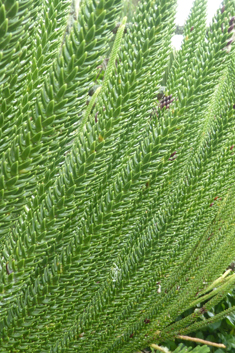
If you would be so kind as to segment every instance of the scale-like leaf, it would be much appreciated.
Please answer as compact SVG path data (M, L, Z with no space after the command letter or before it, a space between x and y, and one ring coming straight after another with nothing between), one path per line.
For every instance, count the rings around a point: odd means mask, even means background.
M208 312L234 287L235 275L224 271L234 258L234 222L235 218L234 173L235 62L233 49L235 4L233 0L225 0L209 27L205 26L206 1L196 0L186 24L182 49L176 54L167 79L164 96L157 100L158 93L171 52L171 38L173 34L176 0L140 1L132 23L121 22L108 62L107 57L121 8L120 0L97 0L77 2L51 0L38 2L9 0L0 4L0 129L1 135L0 151L0 250L0 352L72 352L83 351L109 353L129 353L199 329L233 313L233 307L204 321L200 319L204 312ZM179 315L192 307L194 312L179 321ZM104 60L107 68L101 79L98 73ZM208 352L208 347L196 347L192 352ZM184 352L186 348L179 346L175 353Z

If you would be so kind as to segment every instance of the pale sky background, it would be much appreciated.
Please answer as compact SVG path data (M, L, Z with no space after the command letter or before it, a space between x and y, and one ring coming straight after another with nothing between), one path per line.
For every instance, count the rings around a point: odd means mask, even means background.
M184 25L185 22L188 16L193 3L193 0L178 0L178 6L176 20L176 24L179 25ZM208 3L207 8L208 17L207 18L207 23L209 24L216 11L220 6L222 2L222 0L208 0L207 3ZM179 49L181 44L182 38L182 36L178 35L173 37L172 42L173 46L177 49Z

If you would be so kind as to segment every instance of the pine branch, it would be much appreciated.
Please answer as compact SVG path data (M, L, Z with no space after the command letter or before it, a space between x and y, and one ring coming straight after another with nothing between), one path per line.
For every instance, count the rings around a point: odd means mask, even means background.
M171 39L175 31L176 0L140 1L131 26L126 26L125 18L115 37L112 32L119 20L121 0L82 0L64 38L71 1L45 0L40 2L7 0L0 7L0 132L1 136L0 155L0 252L0 352L26 351L39 352L72 352L83 351L109 353L131 353L150 344L188 333L225 316L234 310L225 311L202 323L199 317L222 300L234 284L234 275L222 275L234 258L235 187L234 182L234 142L235 92L233 82L235 76L233 50L235 4L229 0L225 0L207 31L205 23L206 1L196 0L184 29L184 40L181 51L175 55L170 65ZM103 82L97 76L114 36L115 40ZM179 314L199 303L203 305L184 319L178 320ZM155 99L165 77L167 85L162 97ZM208 346L194 348L193 353L208 353ZM97 80L99 86L86 106L87 99ZM174 353L186 351L181 344Z

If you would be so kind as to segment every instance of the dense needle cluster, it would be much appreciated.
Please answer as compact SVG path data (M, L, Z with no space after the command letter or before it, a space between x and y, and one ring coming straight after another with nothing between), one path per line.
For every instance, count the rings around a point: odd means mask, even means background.
M234 259L235 189L234 181L235 159L234 149L235 141L235 89L234 27L235 0L224 0L208 29L206 25L206 0L195 0L185 27L182 47L169 64L177 0L140 0L132 25L125 26L125 17L120 24L121 0L83 0L77 13L67 25L72 3L68 0L0 0L0 273L0 353L73 353L86 351L90 353L133 353L152 344L160 344L166 340L195 331L226 316L233 308L202 321L200 317L218 303L235 284L235 276L225 270ZM165 76L164 96L155 101ZM179 315L193 308L193 314L179 320ZM154 108L157 114L149 115ZM229 42L229 50L223 50ZM170 75L165 75L168 66Z

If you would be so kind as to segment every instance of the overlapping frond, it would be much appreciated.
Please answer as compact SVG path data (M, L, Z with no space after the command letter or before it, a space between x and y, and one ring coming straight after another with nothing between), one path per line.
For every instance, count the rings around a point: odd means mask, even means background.
M90 352L110 352L127 353L201 327L200 310L180 321L176 321L180 313L201 303L201 310L207 311L219 301L235 283L235 275L229 275L222 282L216 281L234 257L234 138L235 92L234 88L235 66L233 51L224 50L233 39L234 14L234 1L226 1L216 14L209 29L205 29L205 1L196 0L185 28L185 37L181 52L177 56L167 83L168 94L174 95L156 105L155 96L163 77L170 52L170 39L173 33L176 1L141 1L132 24L122 38L124 22L119 30L104 80L86 107L87 96L97 74L97 67L104 58L121 5L118 0L83 1L77 18L64 38L67 22L61 16L67 17L71 2L54 1L28 2L30 20L25 28L20 21L19 26L28 59L23 64L21 59L17 61L11 51L5 51L11 66L5 70L0 86L2 93L8 85L15 94L8 101L6 96L1 97L2 126L0 190L1 194L0 323L0 353L9 350L44 352L76 352L85 348ZM12 74L11 65L22 65L22 84L10 85ZM31 28L35 12L39 11L38 28ZM8 115L8 107L14 103L14 107ZM154 108L157 114L149 116ZM10 123L6 123L5 116L9 117ZM23 10L26 3L19 3Z
M64 159L64 154L69 150L69 146L79 125L79 116L84 109L86 101L86 94L96 73L96 68L107 49L105 33L110 37L110 30L114 25L114 17L117 4L113 1L106 4L102 2L89 3L89 10L84 5L83 12L90 11L90 15L85 18L81 11L81 25L76 26L67 39L62 54L58 53L53 61L53 66L49 65L49 58L46 62L47 67L43 67L43 71L38 71L38 63L32 59L34 75L29 71L30 83L25 79L28 84L27 92L19 103L18 110L15 114L14 133L4 127L6 136L11 135L11 139L7 138L7 145L1 156L1 184L2 200L4 207L1 211L2 215L2 225L1 234L5 234L8 230L10 222L19 216L19 212L26 203L25 198L35 190L38 183L42 183L40 190L48 188L53 177L58 171L59 165ZM53 43L49 49L49 53L53 56L54 37L48 38ZM36 79L40 73L40 81L44 80L43 85ZM42 63L43 55L39 54L38 60ZM44 45L49 45L44 35ZM2 107L8 113L3 100ZM44 32L49 35L50 31L48 29ZM36 51L41 51L39 45ZM34 83L36 88L31 88ZM35 39L37 43L38 34ZM13 193L15 197L11 198Z

